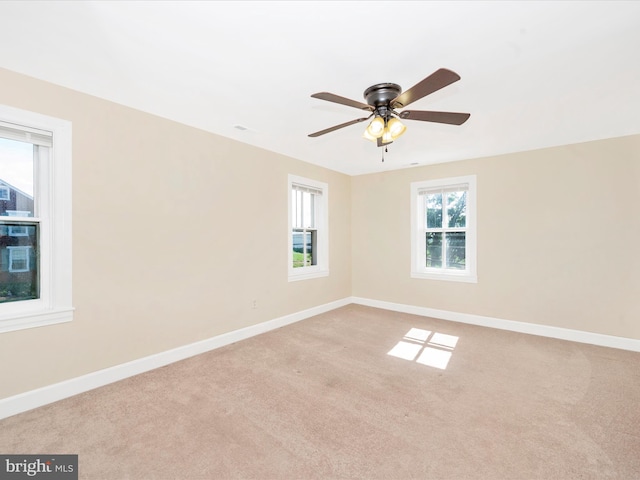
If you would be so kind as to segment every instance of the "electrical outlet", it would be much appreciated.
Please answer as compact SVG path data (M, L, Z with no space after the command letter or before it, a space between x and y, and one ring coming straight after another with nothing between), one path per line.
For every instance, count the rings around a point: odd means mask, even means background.
M253 300L252 301L252 309L256 309L257 307L257 300L255 299Z

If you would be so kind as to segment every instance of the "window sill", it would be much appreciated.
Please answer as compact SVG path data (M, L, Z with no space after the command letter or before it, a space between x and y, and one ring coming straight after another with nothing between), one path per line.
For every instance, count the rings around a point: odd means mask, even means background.
M417 272L413 271L415 272L411 272L411 278L424 279L446 281L450 281L468 283L477 283L477 276L475 275L464 274L444 273L435 273Z
M68 322L72 321L74 308L66 308L52 309L28 312L0 317L0 333L20 330L55 324Z
M309 272L303 272L299 273L297 272L293 273L289 273L288 280L289 282L316 278L325 277L329 276L329 269L325 270L317 270Z

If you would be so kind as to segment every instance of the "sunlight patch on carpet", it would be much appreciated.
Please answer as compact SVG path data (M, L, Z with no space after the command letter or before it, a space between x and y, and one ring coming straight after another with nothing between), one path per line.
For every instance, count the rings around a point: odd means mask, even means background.
M392 350L388 352L388 355L394 356L400 358L411 361L413 361L419 353L422 348L422 346L418 344L400 341L396 344Z
M427 330L416 328L411 328L403 338L386 354L395 357L440 369L446 369L452 355L453 351L457 344L459 337L437 332L433 333Z

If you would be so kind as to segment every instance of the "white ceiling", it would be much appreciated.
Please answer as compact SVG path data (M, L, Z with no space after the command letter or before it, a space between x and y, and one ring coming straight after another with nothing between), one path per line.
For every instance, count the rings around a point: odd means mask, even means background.
M425 164L445 162L640 133L640 2L592 1L471 1L394 1L314 2L132 1L5 1L0 1L0 66L289 156L352 175ZM472 116L462 127L406 120L407 133L389 147L382 164L382 150L361 137L366 124L358 124L312 139L307 134L364 116L358 109L311 98L312 93L326 91L363 102L363 90L379 82L398 83L406 90L442 66L459 73L461 80L412 104L411 109L469 112Z

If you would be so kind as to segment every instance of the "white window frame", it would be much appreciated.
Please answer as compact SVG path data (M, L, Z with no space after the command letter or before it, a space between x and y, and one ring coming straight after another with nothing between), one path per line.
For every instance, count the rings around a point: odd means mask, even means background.
M295 281L329 276L329 249L328 245L329 241L328 226L328 199L329 193L328 184L314 180L289 174L288 179L288 231L287 235L288 241L288 281ZM307 186L322 192L320 195L316 195L314 218L316 233L316 265L293 268L293 241L292 234L294 227L292 219L292 189L293 185Z
M5 193L0 195L0 201L6 201L10 200L10 191L9 187L0 185L0 192L7 192Z
M476 197L477 183L475 175L465 176L415 182L411 183L411 278L477 283L477 210ZM465 270L458 270L442 268L426 268L425 233L426 235L424 196L420 192L426 189L449 188L458 185L467 185L466 225L465 246Z
M72 126L69 121L11 107L0 105L0 121L7 124L13 124L18 130L35 132L40 131L51 132L53 139L53 146L49 148L49 155L42 155L34 166L36 173L35 198L37 202L37 217L11 217L11 220L39 222L39 256L40 295L39 299L0 303L0 332L5 332L71 321L73 317L72 297L71 200Z

